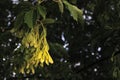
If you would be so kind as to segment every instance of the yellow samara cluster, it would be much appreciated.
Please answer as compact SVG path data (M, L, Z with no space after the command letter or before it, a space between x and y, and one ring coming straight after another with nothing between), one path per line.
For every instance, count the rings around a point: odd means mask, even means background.
M21 42L22 47L24 47L24 53L22 54L26 54L22 57L24 57L24 61L25 61L23 65L22 64L19 70L19 72L24 74L25 73L31 73L29 72L35 73L35 69L34 68L40 65L40 66L44 66L43 65L45 62L48 66L50 62L52 65L53 61L53 60L50 55L48 51L49 51L49 46L46 39L46 29L45 27L40 25L36 25L36 26L32 28L27 32L24 33L24 35L22 35ZM20 33L21 35L21 32Z

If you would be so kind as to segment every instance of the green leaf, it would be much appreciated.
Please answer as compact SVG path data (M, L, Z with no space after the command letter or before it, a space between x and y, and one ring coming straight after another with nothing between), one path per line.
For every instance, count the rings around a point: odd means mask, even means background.
M62 44L55 43L51 43L50 41L49 45L51 50L52 50L55 57L55 58L59 58L63 57L67 59L69 55L68 55L66 50L63 46ZM59 51L59 52L58 53L58 51ZM56 55L56 53L57 53L57 54ZM61 55L61 53L62 53L62 54Z
M42 20L42 23L45 24L51 24L55 22L55 20L50 18L49 18Z
M83 19L82 14L83 14L82 10L81 10L75 6L71 4L65 0L63 0L63 2L68 10L69 10L72 16L75 21L79 21L83 22Z
M76 4L77 2L77 0L70 0L70 1L72 4Z
M14 23L14 27L9 31L12 33L13 33L20 29L20 28L22 25L24 21L24 12L22 12L18 14L16 18Z
M40 4L45 0L38 0L38 3Z
M14 25L15 28L19 28L23 23L24 19L23 16L24 18L24 12L22 12L18 14L15 20Z
M111 61L113 62L114 58L115 52L112 53Z
M38 16L37 10L34 10L33 15L33 25L35 25L39 17Z
M113 77L116 78L118 77L119 68L117 67L115 67L113 71Z
M32 7L33 9L33 4L31 2L25 1L21 1L23 2L19 1L21 2L17 5L15 5L15 12L19 13L23 11L27 11L31 9Z
M37 9L39 13L43 18L44 20L46 18L46 14L47 14L45 7L44 7L40 5L37 7Z
M24 23L26 23L30 29L31 28L33 27L33 10L29 10L31 11L26 12L24 18Z
M63 13L64 9L63 3L62 0L59 0L58 3L59 8L61 13Z

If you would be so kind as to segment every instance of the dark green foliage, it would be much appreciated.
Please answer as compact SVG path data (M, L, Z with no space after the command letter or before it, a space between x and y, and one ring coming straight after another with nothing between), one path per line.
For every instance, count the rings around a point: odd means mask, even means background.
M120 78L120 63L119 59L120 51L120 1L118 0L67 0L72 4L66 3L68 4L65 4L66 0L63 4L61 2L59 3L54 2L50 0L46 0L46 1L40 4L40 6L36 5L37 3L33 1L35 0L30 0L27 2L20 0L20 4L13 4L11 0L1 0L0 3L0 68L1 66L0 73L0 80L4 80L5 78L8 80L24 80L28 78L31 80L85 80L119 80ZM37 67L36 69L36 73L34 74L27 74L23 75L18 73L19 72L14 73L13 66L18 64L18 66L20 62L22 65L21 61L13 64L14 57L16 56L13 52L20 42L18 38L15 37L9 32L13 26L18 27L22 26L21 28L25 27L25 29L26 29L25 25L27 24L29 28L34 27L31 25L34 25L36 20L39 20L43 22L46 26L47 30L47 39L49 43L50 47L50 54L54 61L54 64L49 66L45 65L44 67ZM10 13L12 17L7 17ZM37 6L34 9L33 6ZM77 11L74 11L74 9L77 9ZM22 56L18 58L23 58L23 56ZM31 11L32 8L34 12ZM16 17L16 20L13 19ZM72 6L70 5L74 5L74 7ZM83 11L83 13L81 12L79 11ZM40 19L38 18L40 15ZM83 15L83 19L82 21L82 17ZM9 26L8 22L10 22ZM25 24L23 25L23 23L27 23ZM80 10L78 10L79 7Z
M38 6L37 7L39 13L43 18L44 20L46 18L46 14L47 14L45 7L44 7L40 5Z

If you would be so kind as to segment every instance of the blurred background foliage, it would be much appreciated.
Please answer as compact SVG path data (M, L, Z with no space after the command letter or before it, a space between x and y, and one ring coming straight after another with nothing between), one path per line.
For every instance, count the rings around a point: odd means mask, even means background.
M45 5L47 12L47 17L55 19L57 21L53 24L50 24L46 25L47 31L47 38L50 48L49 52L54 61L54 64L47 66L41 67L37 67L35 71L37 72L34 74L22 74L15 72L14 73L13 66L14 66L13 61L14 56L13 52L15 48L17 48L20 44L20 40L12 35L9 31L13 26L14 20L16 16L17 15L24 9L30 8L24 4L27 1L33 4L37 1L35 0L0 0L0 68L1 66L0 73L0 79L3 80L89 80L120 80L120 1L118 0L68 0L70 3L76 6L83 11L83 17L84 21L82 22L76 22L69 12L66 8L65 6L63 14L58 10L59 8L57 4L51 0L43 0L46 1L40 5ZM32 5L27 4L30 6Z

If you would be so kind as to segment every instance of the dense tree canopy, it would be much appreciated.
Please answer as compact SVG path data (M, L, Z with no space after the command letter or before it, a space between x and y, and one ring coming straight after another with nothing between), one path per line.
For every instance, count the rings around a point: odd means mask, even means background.
M120 0L0 0L0 68L1 66L0 75L0 80L89 80L102 80L100 79L107 80L120 80L120 22Z

